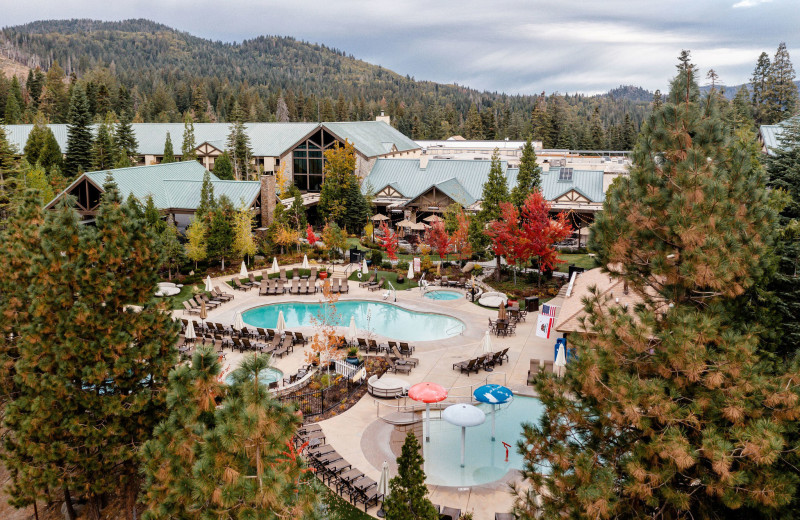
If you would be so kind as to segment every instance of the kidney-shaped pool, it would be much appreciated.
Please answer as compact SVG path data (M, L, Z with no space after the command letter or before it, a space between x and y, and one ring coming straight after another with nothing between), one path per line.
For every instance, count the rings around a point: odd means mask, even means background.
M381 302L347 300L335 303L335 314L330 317L330 322L338 326L348 327L353 316L360 335L370 331L375 334L403 341L428 341L442 339L460 334L466 327L461 320L440 314L411 311L395 305ZM283 311L286 327L290 329L294 327L314 326L327 314L331 314L330 305L325 303L312 303L289 302L265 305L245 311L242 316L245 323L255 327L276 328L279 312Z

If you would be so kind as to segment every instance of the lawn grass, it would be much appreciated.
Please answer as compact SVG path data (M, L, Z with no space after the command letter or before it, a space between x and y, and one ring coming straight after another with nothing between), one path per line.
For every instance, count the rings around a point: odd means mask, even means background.
M176 310L180 310L184 308L182 304L189 299L194 296L192 290L193 284L185 284L181 289L180 293L176 295L166 298L171 309ZM199 288L204 288L203 284L197 284Z
M562 253L558 257L565 262L558 265L558 271L563 272L568 272L570 263L580 267L584 268L587 270L592 269L596 266L594 257L590 257L588 254Z
M398 273L390 271L379 270L375 279L376 283L382 277L386 278L386 280L392 283L396 290L402 290L419 287L416 280L411 280L405 279L403 283L398 284L397 281ZM361 279L358 278L358 272L355 272L350 275L348 279L355 282L362 282L368 280L372 272L371 270L370 275L362 275Z

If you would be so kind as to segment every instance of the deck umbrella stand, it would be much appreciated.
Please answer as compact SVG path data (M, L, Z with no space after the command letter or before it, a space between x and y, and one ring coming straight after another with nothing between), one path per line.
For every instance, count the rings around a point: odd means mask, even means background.
M426 382L422 382L411 387L408 392L409 398L416 401L425 403L426 407L425 426L425 434L426 442L430 442L430 404L440 402L447 398L447 390L443 387L435 383Z
M508 388L504 386L495 384L486 384L474 390L473 394L476 400L480 402L492 405L491 414L491 440L495 442L495 411L496 405L508 403L513 397L513 392Z
M485 413L478 408L470 404L456 404L448 407L442 413L442 418L449 423L461 427L461 468L465 467L465 444L466 440L465 435L467 427L477 426L481 424L485 421Z

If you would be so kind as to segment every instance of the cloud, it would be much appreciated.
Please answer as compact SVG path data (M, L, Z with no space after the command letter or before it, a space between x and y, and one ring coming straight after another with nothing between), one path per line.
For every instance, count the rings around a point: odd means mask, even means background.
M758 6L758 5L771 2L773 0L741 0L732 6L734 9L741 8L748 8Z

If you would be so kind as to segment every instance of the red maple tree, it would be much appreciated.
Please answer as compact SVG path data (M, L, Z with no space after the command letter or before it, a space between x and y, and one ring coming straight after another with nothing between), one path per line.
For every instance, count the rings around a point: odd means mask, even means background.
M382 236L378 237L379 244L383 247L387 255L392 260L397 260L398 242L398 237L396 233L390 230L386 222L387 221L382 221L380 227Z
M442 260L444 260L448 252L451 243L451 239L445 229L443 221L435 221L431 227L426 230L424 238L425 242L435 250Z
M492 240L492 250L496 257L504 257L509 264L517 265L522 262L528 259L528 248L526 242L526 238L523 234L520 224L520 212L512 203L501 203L500 207L501 211L500 219L490 222L489 226L485 232Z
M460 261L472 254L472 250L469 238L469 221L462 207L456 215L457 221L457 227L454 231L451 237L451 244L459 256Z
M306 231L307 233L307 239L310 245L313 246L316 242L318 240L315 234L314 234L312 226L309 224Z

